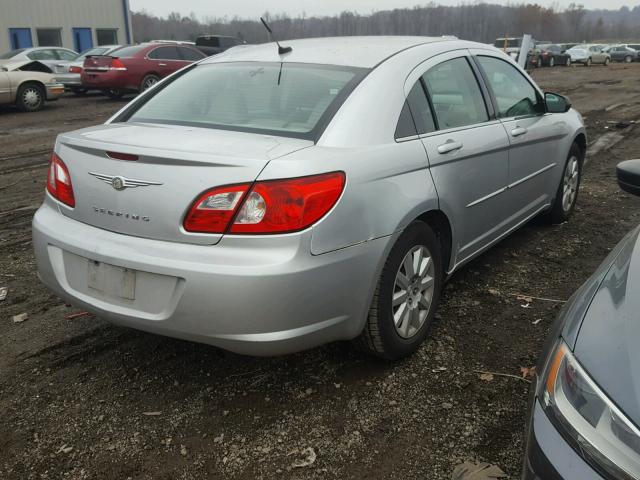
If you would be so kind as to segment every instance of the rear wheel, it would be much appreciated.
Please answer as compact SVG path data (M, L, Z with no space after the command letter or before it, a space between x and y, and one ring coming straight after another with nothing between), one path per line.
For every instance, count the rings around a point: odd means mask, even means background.
M33 112L41 110L43 108L45 100L45 94L42 87L34 83L31 83L20 86L16 98L16 104L21 111L26 112Z
M632 57L630 56L625 56L624 61L626 63L631 63L632 61Z
M108 89L103 92L105 95L112 99L120 99L124 96L125 92L123 90L119 89Z
M377 284L365 327L356 341L360 348L376 356L390 360L405 357L415 352L426 337L440 298L443 276L441 249L439 241L432 229L425 222L415 221L405 229L390 252Z
M142 81L140 87L140 91L143 92L148 89L152 87L159 82L159 77L155 75L151 74L146 76L145 76Z
M574 143L569 153L561 181L557 191L555 200L549 215L551 223L558 224L567 221L573 212L576 206L581 179L582 167L582 152L578 145Z

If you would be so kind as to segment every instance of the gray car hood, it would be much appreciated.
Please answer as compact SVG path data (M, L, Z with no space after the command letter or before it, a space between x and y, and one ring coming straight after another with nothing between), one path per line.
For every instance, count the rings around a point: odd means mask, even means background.
M584 318L578 334L574 352L577 359L589 373L593 379L636 425L640 425L640 247L639 235L640 231L637 227L623 242L622 248L611 264L598 289Z

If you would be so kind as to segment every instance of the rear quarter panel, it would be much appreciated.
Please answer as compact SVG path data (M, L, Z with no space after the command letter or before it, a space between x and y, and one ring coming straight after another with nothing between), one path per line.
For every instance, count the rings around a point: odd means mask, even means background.
M419 140L360 148L344 148L314 147L303 150L270 162L259 176L260 180L302 176L340 170L346 172L346 183L344 191L334 208L313 227L311 250L313 254L321 254L390 235L402 229L418 216L426 211L438 208L437 195L429 172L424 149Z

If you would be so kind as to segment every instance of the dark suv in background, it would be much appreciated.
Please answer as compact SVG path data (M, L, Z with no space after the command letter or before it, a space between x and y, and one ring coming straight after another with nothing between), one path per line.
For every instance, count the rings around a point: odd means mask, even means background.
M218 35L203 35L197 37L195 44L198 49L206 55L209 56L220 53L228 49L245 43L243 40L237 37Z

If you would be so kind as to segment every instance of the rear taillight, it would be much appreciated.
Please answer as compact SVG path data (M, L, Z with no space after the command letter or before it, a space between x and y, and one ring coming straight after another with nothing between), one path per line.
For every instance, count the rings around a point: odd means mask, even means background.
M112 70L127 70L127 69L124 63L118 58L112 58L110 68Z
M217 188L207 191L196 199L185 218L184 227L188 232L209 233L262 234L284 233L302 230L312 225L322 218L335 205L343 190L345 182L345 172L332 172L324 174L290 179L260 181L252 184L243 184Z
M70 67L69 68L69 73L80 74L82 73L82 67L76 66L72 66Z
M66 166L56 153L52 153L50 161L47 183L47 190L54 198L71 207L75 207L75 201L71 179L69 172Z

